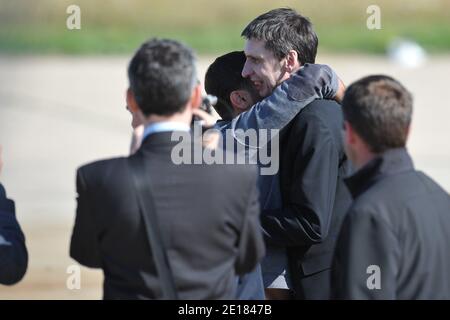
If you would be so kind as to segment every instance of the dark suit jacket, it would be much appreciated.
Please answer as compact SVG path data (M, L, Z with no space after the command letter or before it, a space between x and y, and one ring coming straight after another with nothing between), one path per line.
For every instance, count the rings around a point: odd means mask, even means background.
M305 64L302 68L285 81L273 91L271 95L256 104L230 121L219 120L215 126L222 132L223 146L227 145L226 139L245 141L238 132L239 128L245 132L249 129L257 130L261 129L270 130L274 129L280 130L287 126L302 109L316 99L333 99L338 89L338 78L332 69L325 65L311 64ZM260 267L256 270L240 279L238 290L238 299L264 299L264 287ZM276 176L270 175L260 175L259 182L261 209L265 209L265 204L277 209L280 205L279 197L275 198L270 196L273 185L276 185ZM264 148L261 154L270 154L270 147L269 138L267 141L268 145L262 145L262 134L259 147ZM251 155L254 150L247 147L242 151L246 155Z
M388 151L365 166L347 181L355 200L344 222L337 245L333 273L333 297L343 299L450 299L450 195L422 172L415 171L410 157L405 149L394 149Z
M350 166L345 156L342 139L343 118L340 105L331 100L315 100L299 113L281 135L280 176L280 187L283 205L282 210L264 210L262 217L262 224L268 244L287 248L289 265L296 297L304 299L325 299L329 297L330 288L328 276L336 240L343 218L351 202L351 196L342 179L350 173ZM311 276L323 271L323 276Z
M187 164L175 165L171 158L172 148L179 143L171 140L171 132L154 133L146 138L138 152L131 157L143 157L147 165L163 237L179 294L180 299L231 299L235 297L236 275L251 271L264 254L264 245L260 229L258 195L256 182L257 174L256 168L244 165L223 165ZM70 252L71 256L82 264L91 267L102 268L105 276L104 298L143 299L161 298L161 292L145 230L138 209L128 166L129 157L96 162L79 168L77 175L78 205Z
M11 200L6 198L6 193L4 187L0 183L0 284L11 285L20 281L26 273L28 261L28 255L25 243L25 237L16 219L14 202Z

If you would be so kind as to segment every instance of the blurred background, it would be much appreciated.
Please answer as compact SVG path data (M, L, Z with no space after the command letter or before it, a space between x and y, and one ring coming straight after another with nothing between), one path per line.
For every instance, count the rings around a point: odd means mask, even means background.
M418 42L431 52L442 52L450 49L450 0L380 0L376 1L364 0L267 1L251 0L234 0L220 1L198 0L187 1L173 0L38 0L34 1L20 0L0 0L0 49L5 52L20 53L27 52L36 53L103 54L130 53L145 39L152 36L168 37L182 40L193 47L201 53L218 53L242 47L242 39L238 36L246 24L258 14L276 7L287 6L298 9L302 14L311 18L319 35L321 52L347 52L384 53L389 42L400 36L413 39ZM81 7L82 32L70 32L65 28L66 8L73 3ZM382 29L376 32L368 32L366 25L367 16L366 10L369 5L377 5L381 8Z
M413 93L415 100L412 131L408 146L418 169L425 171L450 192L450 104L447 96L450 76L450 0L373 0L238 1L112 0L35 0L0 0L0 143L3 147L4 168L0 180L16 203L17 215L26 235L30 258L28 271L23 281L13 287L0 286L0 299L99 299L102 295L102 276L100 271L81 268L81 289L71 291L66 284L68 277L67 268L76 263L67 256L76 203L75 171L78 166L95 159L127 155L131 136L130 116L125 109L126 71L128 61L140 43L151 37L169 37L183 41L197 50L201 77L215 57L232 50L242 50L244 42L239 35L248 22L260 14L273 8L289 6L311 19L319 36L319 50L317 62L331 65L347 84L365 75L377 73L388 74L398 79ZM70 14L65 11L73 3L81 9L81 30L69 30L65 23ZM380 8L381 29L368 29L367 22L374 13L366 11L371 4Z

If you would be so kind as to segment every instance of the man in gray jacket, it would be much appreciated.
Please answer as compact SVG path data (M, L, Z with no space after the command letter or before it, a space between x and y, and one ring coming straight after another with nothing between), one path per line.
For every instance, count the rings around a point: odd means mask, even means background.
M354 199L353 203L343 223L335 253L333 273L333 298L344 299L450 299L450 196L435 182L425 174L414 169L413 162L405 147L409 131L412 112L412 96L398 81L386 76L369 76L356 82L349 87L343 101L346 152L353 163L359 170L346 181Z

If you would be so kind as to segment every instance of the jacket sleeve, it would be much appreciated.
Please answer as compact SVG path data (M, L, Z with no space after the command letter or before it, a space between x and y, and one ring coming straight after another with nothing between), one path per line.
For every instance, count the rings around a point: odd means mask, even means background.
M231 129L235 130L239 129L245 131L248 129L283 129L303 108L316 99L333 99L337 93L339 80L335 72L328 65L312 64L305 64L302 68L276 88L271 95L253 106L247 111L234 118L231 123ZM240 140L240 133L238 130L234 136Z
M98 239L93 217L94 212L90 208L91 205L89 197L89 192L83 172L83 167L77 171L76 185L78 196L77 201L77 205L75 223L73 230L70 247L70 256L82 265L93 268L101 268L101 263L98 244Z
M283 246L305 246L320 243L327 237L332 216L334 202L338 179L339 159L338 148L329 129L316 114L309 113L299 116L290 131L288 150L291 163L290 173L293 181L285 192L283 208L275 210L264 210L262 214L262 224L266 241L272 245Z
M0 183L0 284L7 285L11 285L20 281L26 273L28 262L28 255L25 243L25 237L15 216L15 209L14 202L6 198L6 194L2 185Z
M332 298L337 299L396 299L397 275L400 253L399 243L394 233L385 221L375 213L366 212L356 209L351 209L345 219L338 239L333 262L332 275Z
M256 168L250 186L248 202L245 214L238 245L238 254L235 265L236 274L241 275L251 272L257 264L265 255L265 247L261 229L260 218L259 196L256 181Z

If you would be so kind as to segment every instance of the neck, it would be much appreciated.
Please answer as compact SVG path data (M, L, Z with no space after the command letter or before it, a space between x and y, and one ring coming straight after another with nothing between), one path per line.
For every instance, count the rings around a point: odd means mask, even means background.
M145 118L144 122L143 122L145 127L160 122L174 122L183 123L189 126L191 122L192 117L192 113L186 108L183 112L177 113L169 116L151 115Z
M378 155L374 153L367 149L364 149L354 155L353 164L355 165L356 169L359 169L363 167L377 156Z

